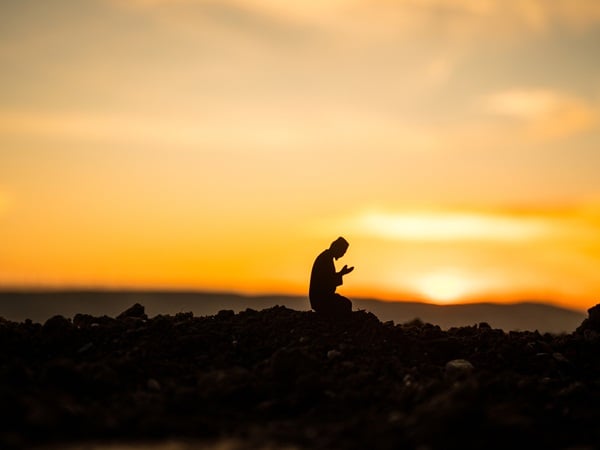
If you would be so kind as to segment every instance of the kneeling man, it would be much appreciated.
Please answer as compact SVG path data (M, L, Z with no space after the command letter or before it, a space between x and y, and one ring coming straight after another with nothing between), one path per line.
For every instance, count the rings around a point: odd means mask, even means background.
M348 242L344 238L340 237L330 244L329 249L324 250L316 259L312 267L309 292L309 298L312 309L319 313L329 316L337 316L349 314L352 309L352 304L350 300L336 293L335 294L336 287L343 284L343 276L353 271L354 267L349 267L346 265L337 273L333 262L345 254L349 246Z

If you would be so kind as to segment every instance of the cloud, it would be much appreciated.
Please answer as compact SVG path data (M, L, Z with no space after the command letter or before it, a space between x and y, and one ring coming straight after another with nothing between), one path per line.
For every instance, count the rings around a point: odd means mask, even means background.
M580 98L557 91L546 89L510 89L490 94L482 99L482 103L486 112L497 115L515 119L525 123L528 133L537 138L548 139L566 137L588 130L596 126L598 122L598 113L596 109Z
M560 107L564 100L562 96L556 92L550 90L538 89L533 90L521 89L512 89L495 93L488 96L486 101L489 111L494 113L526 119L532 119L549 113Z
M162 13L184 9L202 11L209 16L215 7L232 12L236 10L248 15L267 17L285 24L317 27L337 33L343 32L346 37L356 33L384 37L397 36L425 29L433 29L443 35L468 36L500 33L507 37L516 32L545 32L555 26L562 26L577 30L600 24L600 3L587 0L488 0L367 0L353 1L343 0L288 2L277 0L224 0L216 2L212 0L107 0L118 6L148 11L158 10Z
M343 228L356 236L417 243L470 242L498 244L511 244L528 245L536 242L541 243L550 242L556 245L572 246L574 242L594 242L600 228L600 209L596 206L575 205L568 207L557 207L553 209L487 209L455 209L409 210L367 209L344 218L341 222L323 220L317 225L328 231Z
M383 11L395 10L399 12L408 13L412 19L420 19L424 22L436 21L440 25L447 27L455 24L475 26L478 31L496 31L500 29L510 27L513 31L518 28L534 31L544 31L555 25L562 25L574 28L586 27L600 23L600 6L597 2L586 0L556 0L552 1L542 0L403 0L391 2L385 0L375 1L364 0L362 4L364 8L379 9Z
M174 31L186 35L219 40L235 41L236 45L249 45L248 38L266 41L275 46L298 41L311 36L310 20L303 20L299 17L278 14L279 9L267 7L260 2L246 2L231 0L221 0L217 1L201 0L106 0L115 7L151 17L158 23L169 28Z
M354 222L357 234L364 233L377 237L395 240L422 241L525 241L543 236L549 232L546 222L535 218L528 218L505 216L493 214L450 212L446 213L409 213L394 214L379 212L369 212L359 216Z
M325 105L316 110L310 103L293 107L261 106L253 105L232 107L215 105L201 112L185 115L140 114L132 113L103 113L46 111L0 110L0 136L12 136L61 140L77 140L169 145L234 151L239 153L257 151L276 153L300 151L308 154L312 152L337 154L340 148L349 153L354 152L363 153L365 148L371 148L373 152L420 152L435 149L439 142L427 129L400 122L394 118L368 111L360 111Z
M510 73L528 69L511 59L519 57L510 50L526 47L527 39L538 39L540 34L551 34L549 41L536 41L535 45L551 45L565 33L578 32L600 24L600 5L590 1L565 0L343 0L290 2L275 0L104 0L120 10L124 8L156 22L161 30L167 29L166 37L176 43L185 42L191 50L185 62L198 68L194 74L198 78L214 73L233 71L236 77L241 73L246 74L246 85L262 83L265 91L274 90L284 85L299 86L306 90L324 88L318 95L362 96L367 102L383 104L398 92L407 97L417 92L428 95L430 90L452 83L455 73L471 63L471 57L487 56L499 49L498 60L511 63ZM182 42L172 36L184 36ZM472 76L476 71L470 70L467 76Z

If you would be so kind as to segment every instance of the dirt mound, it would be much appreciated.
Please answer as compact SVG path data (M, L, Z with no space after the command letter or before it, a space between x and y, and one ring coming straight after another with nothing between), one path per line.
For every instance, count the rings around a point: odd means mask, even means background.
M341 322L327 321L310 312L301 312L281 307L237 313L222 311L210 317L195 317L190 313L148 318L142 305L135 305L117 318L77 315L71 320L56 316L42 324L0 321L0 398L0 448L93 441L154 441L167 438L206 440L225 437L237 439L251 449L268 442L301 448L376 449L417 448L504 448L530 444L538 448L590 447L600 442L597 420L600 397L600 334L582 329L570 335L553 335L534 332L504 332L485 324L442 331L439 327L417 321L405 324L382 323L372 314L360 310Z

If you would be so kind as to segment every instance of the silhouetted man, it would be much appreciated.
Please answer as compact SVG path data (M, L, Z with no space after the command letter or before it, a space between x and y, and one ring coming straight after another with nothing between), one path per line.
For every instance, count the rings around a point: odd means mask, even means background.
M336 272L334 261L343 256L346 252L349 246L348 242L344 238L340 237L330 244L329 249L323 251L316 259L312 267L309 292L310 303L313 310L319 313L330 316L336 316L349 314L352 309L352 304L350 300L336 293L335 294L336 287L343 284L343 276L353 271L354 267L349 267L346 265L338 272Z

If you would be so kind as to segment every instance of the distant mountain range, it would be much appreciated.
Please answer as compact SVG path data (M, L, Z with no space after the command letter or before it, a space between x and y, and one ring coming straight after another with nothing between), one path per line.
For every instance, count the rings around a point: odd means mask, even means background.
M97 316L106 315L114 317L135 303L144 305L149 316L191 311L197 316L215 315L220 310L228 309L237 312L250 308L258 310L280 305L297 310L310 310L307 297L277 295L265 296L248 296L226 293L191 292L121 291L68 291L26 292L0 292L0 317L19 322L29 319L40 323L57 314L72 318L77 312ZM404 323L416 319L438 325L444 329L487 322L493 327L505 330L537 330L541 332L560 333L574 331L586 316L585 312L534 302L525 302L510 304L481 303L457 305L436 305L414 302L393 302L370 299L353 299L354 310L361 309L374 313L382 322Z

